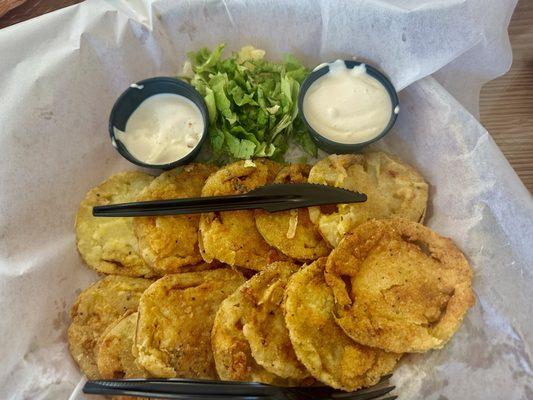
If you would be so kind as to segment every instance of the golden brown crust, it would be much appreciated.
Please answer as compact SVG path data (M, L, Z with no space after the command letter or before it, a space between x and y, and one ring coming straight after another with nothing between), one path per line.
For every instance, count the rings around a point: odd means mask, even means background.
M78 364L81 370L91 379L98 379L99 375L96 360L100 336L108 326L128 311L136 311L142 293L153 282L147 279L117 276L108 276L92 284L79 295L71 310L71 317L72 321L68 331L69 348L73 358Z
M271 213L263 210L255 210L255 221L258 230L267 243L276 248L286 255L294 259L302 261L310 261L329 254L330 249L309 217L309 213L307 209L296 209ZM306 183L311 167L305 164L293 164L287 166L280 170L273 183Z
M159 275L180 272L183 267L200 263L202 259L198 247L198 228L200 216L196 214L169 216L135 217L133 221L134 232L139 242L140 253L149 266L157 271ZM153 180L141 193L137 199L138 201L159 200L182 198L199 197L205 181L210 174L215 171L214 167L203 164L190 164L163 173Z
M326 281L335 294L337 322L349 336L360 343L396 352L421 352L442 347L458 329L469 307L473 306L474 298L471 286L472 272L467 260L448 238L444 238L420 224L400 219L372 220L358 227L343 239L339 245L330 255L327 262Z
M205 261L210 262L216 259L226 264L256 270L260 270L270 263L285 258L282 254L265 241L256 228L253 211L248 210L234 211L202 214L200 221L200 251ZM208 178L202 191L202 196L210 196L242 194L271 182L281 166L271 161L258 159L250 166L246 161L239 161L222 168Z
M140 192L154 179L149 175L141 172L133 171L115 174L102 183L89 191L79 207L76 218L76 242L80 254L88 266L100 273L139 277L150 277L157 274L145 263L139 252L138 243L133 231L132 218L115 217L111 218L93 217L92 212L92 206L135 201Z
M215 314L221 302L244 282L244 277L239 273L227 267L213 270L167 275L154 283L142 296L139 305L139 318L136 336L137 361L154 376L162 377L217 378L211 347L210 335Z
M197 272L217 269L220 268L227 268L228 266L224 264L217 261L213 261L212 263L200 262L199 264L186 266L180 268L180 272L182 273L187 272Z
M333 247L337 246L344 235L358 225L372 218L381 218L400 217L420 223L424 218L428 197L428 185L417 171L397 158L384 152L369 152L362 154L331 155L315 164L312 168L309 177L309 182L334 186L364 193L369 197L365 203L340 204L335 207L310 207L310 218L318 227L322 235Z
M256 362L270 372L282 378L297 380L302 380L309 377L309 373L297 358L289 338L281 306L285 287L290 276L299 269L298 265L287 262L275 262L246 282L239 290L241 294L241 307L243 307L243 333L249 344L252 355Z
M333 315L334 305L334 298L330 288L325 283L324 276L325 258L321 258L295 273L290 279L286 289L284 302L285 318L291 341L297 356L315 378L332 387L348 391L353 391L363 387L376 384L382 375L389 373L394 367L400 355L386 352L358 344L348 337L336 323Z
M126 314L108 326L100 338L98 348L97 362L98 370L102 379L116 379L145 378L149 376L146 371L137 363L132 351L138 316L137 312L132 313Z
M243 319L244 307L242 303L242 296L241 291L237 290L222 302L217 312L215 319L211 336L212 349L217 371L219 378L223 380L242 381L252 381L287 386L285 381L268 371L257 363L252 356L250 346L242 331L243 327Z

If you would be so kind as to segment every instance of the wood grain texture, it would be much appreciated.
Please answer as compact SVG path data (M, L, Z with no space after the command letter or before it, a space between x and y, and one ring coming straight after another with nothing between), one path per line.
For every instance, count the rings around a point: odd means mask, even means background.
M533 0L519 0L518 6L513 15L509 28L510 39L513 50L513 65L508 73L486 84L481 91L480 102L480 118L482 123L490 133L528 189L533 193Z
M9 11L19 6L25 2L25 0L0 0L0 17L7 13Z
M15 8L8 12L0 18L0 28L2 28L24 21L49 12L75 4L79 3L83 0L27 0L23 4ZM0 0L1 2L6 0Z
M481 122L492 135L499 146L528 189L533 192L533 0L519 0L518 6L512 18L509 30L510 38L513 50L513 64L511 69L508 73L484 86L481 93L480 104ZM0 18L0 28L8 26L63 7L81 2L81 0L27 0L24 4L10 11Z

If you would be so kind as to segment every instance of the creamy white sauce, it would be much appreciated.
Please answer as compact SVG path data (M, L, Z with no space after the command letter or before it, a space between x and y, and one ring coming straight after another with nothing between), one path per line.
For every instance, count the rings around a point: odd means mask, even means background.
M333 141L348 144L354 144L364 142L374 138L382 132L388 124L393 111L390 97L386 89L381 83L366 72L366 66L362 64L351 69L347 68L343 60L337 60L329 65L329 72L319 78L310 86L305 95L303 103L303 111L306 119L311 126L324 137Z
M198 107L189 99L183 96L169 93L164 93L151 96L144 100L131 115L128 120L124 132L114 128L116 139L121 142L133 156L144 163L156 165L171 163L183 157L192 151L200 141L204 126L202 115Z

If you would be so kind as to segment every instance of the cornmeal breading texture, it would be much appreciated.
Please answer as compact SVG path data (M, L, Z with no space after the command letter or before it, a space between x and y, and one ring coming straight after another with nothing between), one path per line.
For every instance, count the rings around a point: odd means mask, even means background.
M358 344L348 337L336 323L333 313L334 309L334 298L331 290L325 283L324 276L325 258L321 258L297 272L290 279L286 289L284 305L286 322L292 344L298 358L306 367L313 377L330 386L342 390L353 391L359 388L376 384L382 375L386 374L393 369L400 355L383 351Z
M139 194L154 179L150 175L139 172L124 172L112 176L98 186L90 190L80 205L76 218L76 241L79 252L87 265L100 273L140 277L149 277L157 275L146 263L140 254L137 240L133 231L132 218L120 217L93 217L92 212L93 206L136 201Z
M97 379L99 375L96 360L100 337L107 327L126 313L136 311L138 306L141 295L150 285L153 281L146 279L111 275L99 280L81 293L72 308L71 313L72 321L68 331L69 348L73 358L78 364L81 370L91 379Z
M256 270L260 270L270 263L285 258L282 253L269 245L260 234L256 227L253 210L216 212L202 214L200 221L200 250L205 261L218 260L232 266L236 266ZM252 162L240 161L227 165L216 172L208 178L202 191L202 196L213 196L242 194L271 182L282 166L269 160L258 159Z
M360 224L372 218L384 218L399 217L420 223L424 218L426 210L428 197L428 185L417 171L394 156L383 152L369 152L362 154L330 155L313 166L310 172L308 182L313 183L324 184L364 193L367 195L367 201L362 203L344 204L339 204L335 206L315 207L310 207L310 218L316 224L323 237L328 241L331 246L336 247L344 235Z
M337 323L357 342L395 352L420 352L443 347L459 327L468 309L475 302L471 286L472 272L467 261L451 240L440 236L421 224L401 219L373 220L361 225L345 237L327 259L326 280L333 291L336 302Z
M139 318L136 338L137 360L151 374L158 377L180 377L217 379L216 371L211 348L211 332L215 315L221 302L238 288L245 280L241 273L228 268L167 275L152 284L139 301Z
M316 226L311 222L308 209L304 208L270 213L263 210L255 210L255 216L256 226L263 237L270 245L276 248L289 257L296 260L305 261L311 261L329 254L330 250L328 245L322 237ZM284 167L277 175L273 183L306 183L311 167L305 164L294 164Z
M180 272L183 267L197 264L203 261L199 251L198 244L199 214L191 214L187 215L136 217L132 219L135 234L139 242L139 249L142 256L146 261L159 275ZM153 180L141 193L137 199L138 201L161 200L180 198L200 197L202 188L208 176L215 171L214 167L203 164L190 164L163 173Z

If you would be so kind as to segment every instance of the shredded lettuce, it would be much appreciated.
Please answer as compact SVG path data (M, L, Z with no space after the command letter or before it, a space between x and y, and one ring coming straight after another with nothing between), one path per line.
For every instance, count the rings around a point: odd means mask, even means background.
M296 142L308 155L315 156L318 150L298 116L297 102L300 85L308 71L293 55L286 55L281 64L264 60L265 51L251 46L246 46L225 60L222 56L224 45L220 44L212 52L206 48L188 54L192 70L192 76L188 65L186 78L199 92L206 102L210 120L209 135L211 148L218 161L230 161L236 159L249 159L253 157L267 157L281 162L290 142Z

